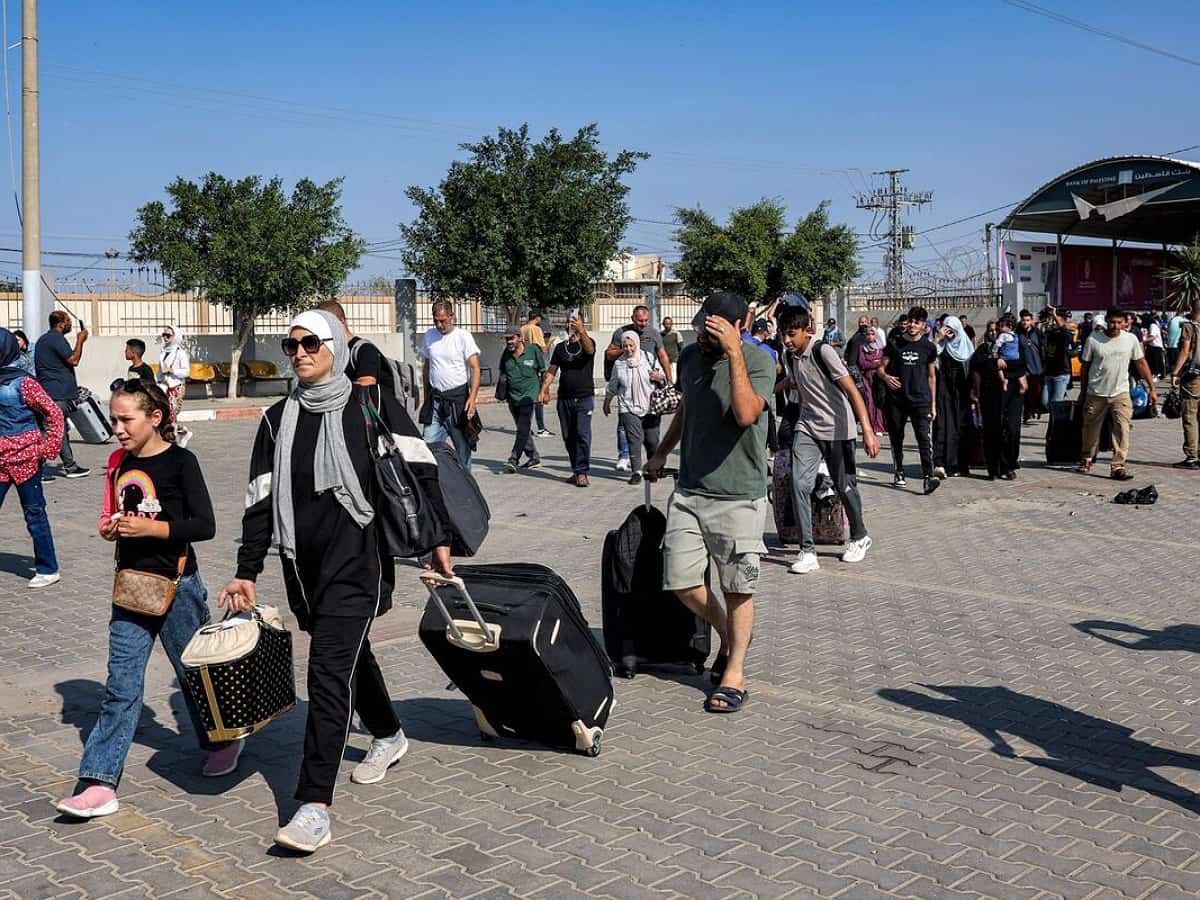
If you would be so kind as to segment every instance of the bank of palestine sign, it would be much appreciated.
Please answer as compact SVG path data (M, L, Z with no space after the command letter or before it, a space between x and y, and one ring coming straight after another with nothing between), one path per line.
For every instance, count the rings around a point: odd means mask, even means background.
M1169 203L1200 200L1200 170L1166 160L1127 160L1095 165L1073 173L1051 184L1016 211L1016 215L1030 215L1060 213L1075 210L1083 220L1097 215L1107 221L1113 221L1147 204Z

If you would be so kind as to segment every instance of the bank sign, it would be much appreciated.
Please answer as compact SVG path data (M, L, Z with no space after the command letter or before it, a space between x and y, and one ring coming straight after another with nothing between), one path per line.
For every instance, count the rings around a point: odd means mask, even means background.
M1016 214L1062 213L1078 208L1077 198L1092 204L1101 204L1154 192L1154 196L1146 200L1148 205L1200 199L1200 170L1166 160L1127 160L1108 163L1101 163L1073 173L1051 184L1018 210Z

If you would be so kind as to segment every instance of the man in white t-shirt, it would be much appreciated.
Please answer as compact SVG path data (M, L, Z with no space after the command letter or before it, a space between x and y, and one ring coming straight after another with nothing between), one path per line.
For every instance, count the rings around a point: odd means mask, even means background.
M421 413L424 440L429 444L452 442L459 459L469 471L472 448L463 428L475 414L480 380L479 348L470 332L455 327L452 304L445 300L436 300L433 305L434 326L425 333L420 350L423 361L422 373L426 400Z
M1111 478L1123 481L1133 478L1125 466L1129 445L1129 434L1133 408L1130 392L1130 365L1134 365L1140 377L1147 382L1150 404L1158 402L1155 386L1139 340L1129 332L1130 317L1122 308L1110 308L1105 317L1105 331L1093 333L1086 341L1081 358L1080 389L1079 402L1083 407L1082 457L1078 471L1089 474L1098 449L1103 422L1106 418L1110 421L1113 447Z

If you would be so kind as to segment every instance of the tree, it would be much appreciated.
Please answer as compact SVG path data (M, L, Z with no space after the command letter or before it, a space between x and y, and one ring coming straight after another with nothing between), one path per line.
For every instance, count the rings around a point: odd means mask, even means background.
M777 201L766 199L731 212L728 225L722 226L701 209L677 209L676 216L680 224L674 237L681 250L681 259L673 268L693 296L703 296L716 291L734 291L752 301L766 302L786 292L797 291L818 300L859 275L857 240L848 225L830 225L827 201L798 221L793 232L786 232L786 208Z
M132 259L159 264L172 291L199 291L210 301L233 310L234 336L231 365L235 374L256 317L274 312L292 311L318 296L335 297L339 284L356 265L365 246L343 222L340 206L341 178L320 185L302 178L288 197L278 177L265 182L256 175L234 181L210 171L199 184L179 177L166 188L172 210L159 201L148 202L137 211L138 224L130 234ZM230 397L237 397L236 375L230 380Z
M1168 297L1175 308L1186 311L1195 301L1200 300L1200 242L1175 250L1173 264L1165 269L1163 274L1171 289Z
M625 200L629 189L622 181L648 154L624 150L610 158L599 149L598 130L594 124L584 127L568 142L554 128L536 145L530 139L527 124L515 129L499 128L497 135L461 145L471 158L454 162L437 188L408 187L406 194L419 211L412 224L400 226L405 243L404 262L435 298L474 300L505 310L509 322L518 322L529 308L547 309L580 305L612 256L631 219Z

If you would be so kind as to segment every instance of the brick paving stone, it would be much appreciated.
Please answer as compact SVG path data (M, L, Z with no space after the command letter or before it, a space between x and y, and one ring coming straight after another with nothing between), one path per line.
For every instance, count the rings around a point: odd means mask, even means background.
M46 605L24 607L20 620L0 623L0 797L0 896L363 896L661 896L1018 897L1172 897L1199 894L1200 731L1191 702L1200 692L1200 654L1191 599L1139 574L1128 558L1149 551L1166 570L1191 564L1192 544L1162 523L1187 521L1200 480L1155 463L1175 461L1179 423L1153 420L1135 425L1131 466L1160 489L1160 502L1147 511L1114 506L1109 481L1041 468L1041 425L1024 432L1025 467L1012 485L956 478L930 500L888 487L885 461L863 461L859 476L874 544L866 566L844 567L823 547L822 571L799 580L785 573L790 551L764 557L755 644L747 664L755 700L735 718L701 713L703 679L648 674L616 685L618 704L598 760L550 752L518 742L480 743L468 707L424 652L412 630L424 599L402 567L394 611L376 625L377 652L414 746L377 786L339 785L333 844L309 858L271 855L270 835L291 810L303 725L302 708L249 739L239 772L225 787L202 778L191 730L179 731L180 694L157 651L147 674L146 707L127 766L120 814L81 826L58 821L49 803L73 786L81 733L91 726L102 693L106 634L95 625L111 563L93 530L98 481L47 483L48 506L66 576ZM641 497L610 474L614 423L597 420L594 484L573 515L544 528L526 501L533 486L552 517L565 457L556 437L538 442L547 465L538 472L505 478L495 474L506 433L486 433L474 472L493 509L493 528L479 560L547 559L574 585L589 621L599 624L598 564L601 539ZM210 590L232 571L252 422L198 423L193 443L213 494L219 536L197 549ZM0 551L28 557L19 508L0 508ZM23 598L21 578L0 566L0 603ZM259 585L264 599L282 596L278 564L270 561ZM83 463L101 465L110 448L81 445ZM358 760L368 738L356 730L346 758ZM483 408L486 423L510 428L501 409ZM302 674L308 639L297 631L294 645ZM920 570L910 565L913 546L922 549Z

